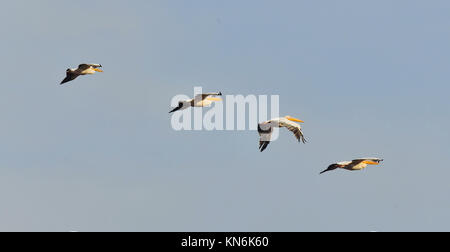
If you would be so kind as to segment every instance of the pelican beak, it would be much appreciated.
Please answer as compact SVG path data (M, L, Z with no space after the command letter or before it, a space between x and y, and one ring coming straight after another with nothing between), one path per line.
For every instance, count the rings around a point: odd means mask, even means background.
M364 161L363 163L370 165L379 165L379 162L369 161Z
M177 107L173 109L168 113L172 113L177 111L180 110L180 107Z
M94 68L94 71L99 72L103 72L103 70L96 68Z
M288 120L296 122L304 123L305 122L301 120L296 118L291 117L287 117Z
M220 98L209 97L205 99L208 99L206 100L213 101L222 101L222 99Z

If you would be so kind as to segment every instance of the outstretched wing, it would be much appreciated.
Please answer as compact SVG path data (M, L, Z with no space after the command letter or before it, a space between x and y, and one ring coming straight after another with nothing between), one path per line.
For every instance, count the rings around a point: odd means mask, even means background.
M260 136L259 147L260 151L262 152L266 149L270 142L273 130L273 126L271 122L266 122L258 124L258 132Z
M294 135L300 143L300 141L306 144L306 140L299 124L296 123L288 120L280 120L280 127L286 127L289 131L293 132Z
M73 80L77 78L79 76L76 74L70 73L66 73L66 77L65 78L60 84L61 85L65 83Z

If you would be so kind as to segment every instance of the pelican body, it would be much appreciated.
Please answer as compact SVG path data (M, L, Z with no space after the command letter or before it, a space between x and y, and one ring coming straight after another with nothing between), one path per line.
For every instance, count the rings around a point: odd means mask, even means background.
M208 93L196 95L195 98L187 100L181 101L179 101L178 106L170 111L169 113L173 113L173 112L186 109L190 107L206 107L210 106L213 102L218 101L222 101L222 99L221 98L211 97L212 96L222 96L222 95L221 91L217 93Z
M355 159L351 161L344 161L333 164L332 164L325 170L320 173L321 174L322 174L328 171L334 170L339 168L342 169L348 170L350 171L361 170L365 169L368 165L379 165L382 160L383 162L383 159L375 158L363 158L359 159Z
M70 69L70 68L66 70L66 76L64 80L60 83L61 85L65 83L73 80L77 78L78 76L83 75L93 74L97 72L104 72L100 69L99 68L103 66L99 64L81 64L75 69Z
M262 153L267 147L271 140L271 138L274 127L280 127L278 128L286 127L289 131L293 132L298 141L300 142L306 143L306 141L300 125L294 122L304 123L299 119L294 118L290 116L284 116L286 117L272 119L268 121L264 122L258 124L258 132L260 136L259 148Z

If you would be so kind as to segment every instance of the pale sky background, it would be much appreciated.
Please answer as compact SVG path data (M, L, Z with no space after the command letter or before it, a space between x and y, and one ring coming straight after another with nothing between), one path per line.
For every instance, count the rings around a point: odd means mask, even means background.
M0 13L0 70L0 203L0 231L399 231L450 231L450 133L449 70L450 62L450 2L400 0L286 1L23 1L3 1ZM194 86L200 85L207 91L221 91L225 94L280 94L281 113L304 119L304 132L309 141L306 145L297 143L290 132L282 131L280 138L263 153L258 152L258 136L256 131L174 132L170 125L170 99L177 94L192 95ZM384 163L361 172L337 171L318 176L331 162L375 155L385 159ZM68 67L74 67L83 62L102 63L105 72L78 79L63 86L59 85Z

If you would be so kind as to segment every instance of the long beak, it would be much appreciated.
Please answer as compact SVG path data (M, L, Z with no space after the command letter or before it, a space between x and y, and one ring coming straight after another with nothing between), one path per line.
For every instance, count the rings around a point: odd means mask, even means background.
M370 161L364 161L363 163L371 165L379 165L379 163L378 162Z
M180 108L181 107L177 107L175 108L168 113L172 113L179 110Z
M327 169L319 173L322 174L326 172L331 171L331 169Z
M222 99L220 98L209 97L205 99L208 99L206 100L213 101L222 101Z
M301 120L296 118L291 117L287 117L288 120L296 122L304 123L305 122Z
M99 72L103 72L103 70L96 68L94 68L94 71Z

